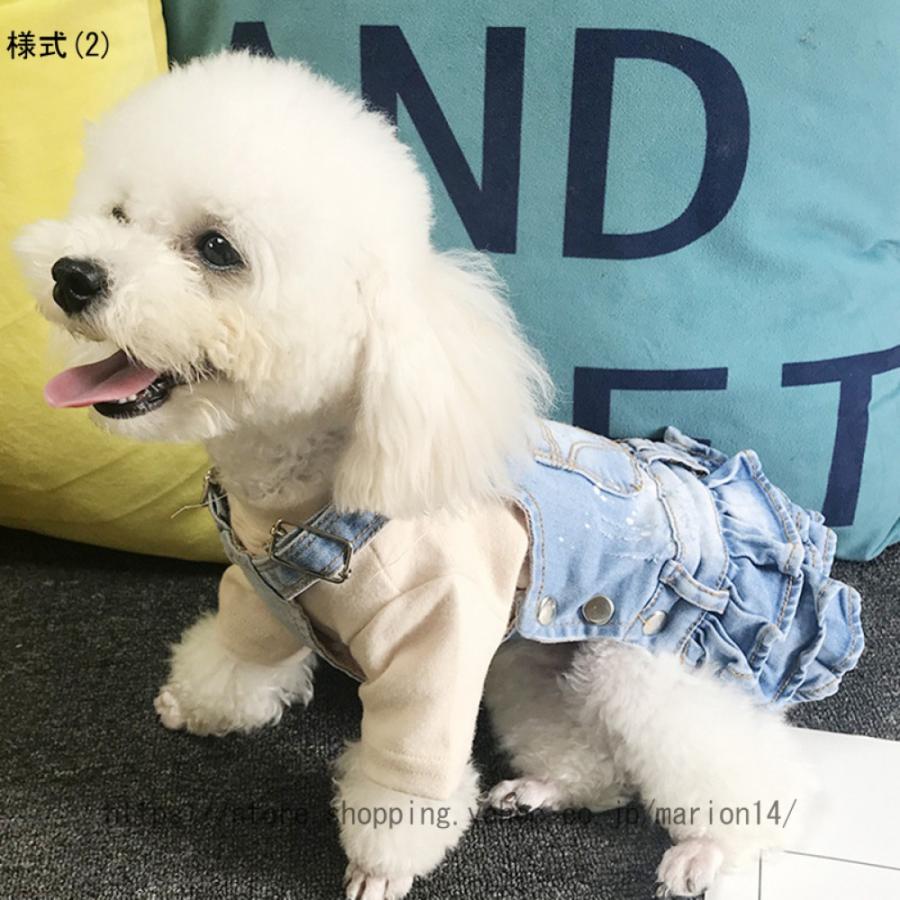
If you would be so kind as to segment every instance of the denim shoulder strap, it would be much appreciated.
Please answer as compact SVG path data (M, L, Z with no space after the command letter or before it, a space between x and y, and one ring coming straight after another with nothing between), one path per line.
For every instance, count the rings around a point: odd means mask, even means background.
M303 523L289 523L279 519L272 527L270 540L264 554L254 556L245 548L232 528L227 494L211 474L207 479L205 501L217 526L228 557L242 568L253 583L268 589L283 601L291 602L320 580L342 584L350 574L353 554L363 548L388 520L382 515L365 511L340 513L330 503Z

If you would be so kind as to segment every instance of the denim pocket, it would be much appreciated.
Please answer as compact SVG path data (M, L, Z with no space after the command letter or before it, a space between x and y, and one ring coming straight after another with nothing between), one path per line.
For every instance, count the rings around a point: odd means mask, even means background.
M542 428L544 443L535 450L534 456L541 464L579 474L600 489L623 497L639 492L644 485L643 475L635 459L623 444L581 429L552 422L544 422Z

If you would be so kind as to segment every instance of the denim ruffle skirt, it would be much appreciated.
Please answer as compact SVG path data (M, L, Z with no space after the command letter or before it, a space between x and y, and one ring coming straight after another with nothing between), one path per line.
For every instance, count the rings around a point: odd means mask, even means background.
M729 457L670 428L665 432L665 443L686 452L710 470L701 479L712 494L727 555L727 567L723 586L730 596L721 614L704 616L684 648L686 658L697 664L708 663L777 705L820 699L837 691L842 675L855 666L864 647L859 594L854 588L831 577L837 536L824 523L822 515L795 504L765 476L756 453L748 450Z

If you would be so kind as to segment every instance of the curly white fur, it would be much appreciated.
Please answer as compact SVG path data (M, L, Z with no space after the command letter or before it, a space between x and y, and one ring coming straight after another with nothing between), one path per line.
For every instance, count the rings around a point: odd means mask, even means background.
M275 665L262 665L239 658L222 643L217 630L215 616L207 613L185 631L178 644L173 645L169 678L155 699L154 706L163 724L170 729L185 729L197 735L223 735L230 732L248 732L279 721L285 707L298 700L307 705L312 699L315 658L306 647Z
M426 874L436 867L465 831L478 808L478 777L472 765L467 765L461 783L449 798L433 800L397 791L378 784L366 775L357 744L350 744L337 761L337 791L333 804L341 832L341 841L350 861L346 883L348 900L367 900L371 896L402 897L411 885L413 877Z
M493 806L506 810L541 807L607 809L639 796L652 818L665 826L678 844L667 852L659 868L659 882L675 896L700 894L710 886L721 865L738 866L762 849L780 846L786 837L782 822L795 801L807 807L816 788L795 746L792 733L779 715L754 704L747 694L704 671L685 671L675 656L654 656L645 650L614 641L600 641L571 646L533 646L520 640L500 648L488 675L485 698L500 739L523 778L497 786L488 797ZM738 810L748 810L747 823L734 821ZM767 815L775 808L781 821Z
M221 374L217 379L193 380L153 415L115 421L94 416L103 427L143 439L201 440L226 461L232 489L267 465L248 449L309 435L312 425L339 431L346 438L334 456L333 493L339 507L373 509L395 517L466 505L506 488L509 457L522 452L533 413L547 405L552 387L540 359L521 334L488 259L476 253L437 253L429 241L432 208L426 180L387 120L298 62L277 62L244 54L224 54L193 63L139 90L92 129L70 219L31 225L16 242L43 315L77 335L120 347L149 367L189 376L207 361ZM112 298L76 318L65 316L52 300L51 266L61 256L90 257L107 270ZM194 248L196 237L213 226L229 237L247 264L239 272L217 273L201 265ZM118 206L130 220L125 224L110 214Z
M94 418L108 429L137 438L204 441L226 487L248 504L275 513L327 488L340 508L365 508L398 518L465 506L503 491L511 458L527 451L527 433L551 399L546 369L517 326L489 261L476 254L437 252L429 239L432 211L426 180L386 119L300 64L225 53L181 68L138 91L92 129L71 215L65 222L37 222L17 242L43 315L104 355L119 347L144 364L189 378L160 409L133 419ZM543 647L519 644L503 650L489 675L488 698L498 732L521 777L498 786L489 797L498 807L609 808L638 793L648 805L737 804L795 796L804 782L783 723L706 676L687 675L676 663L622 647ZM350 900L380 900L405 895L413 878L433 869L469 823L477 784L471 767L451 800L433 801L385 789L367 778L352 747L339 762L336 803L349 864L346 891ZM311 697L311 660L303 650L270 667L236 657L218 638L214 618L202 617L173 649L170 678L155 702L164 725L203 734L252 729L278 720L286 703ZM768 828L671 827L678 844L664 858L659 875L668 890L679 894L706 887L721 864L777 838ZM65 255L92 258L109 274L109 296L80 315L67 317L52 301L51 265ZM453 824L447 827L371 827L341 817L341 810L379 807L425 815L447 806ZM212 228L227 236L246 264L233 272L214 271L197 255L197 238ZM217 377L196 378L209 365Z

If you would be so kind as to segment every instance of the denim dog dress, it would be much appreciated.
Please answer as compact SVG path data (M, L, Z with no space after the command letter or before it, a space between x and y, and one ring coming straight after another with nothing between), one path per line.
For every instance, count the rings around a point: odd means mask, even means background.
M515 631L527 639L557 642L609 638L635 644L652 651L674 653L689 667L703 666L751 691L758 700L776 705L817 699L836 692L842 675L856 665L863 648L859 595L853 588L829 577L837 539L820 514L798 507L767 479L754 452L745 450L729 458L669 427L662 442L643 440L613 441L561 423L544 422L533 462L519 471L519 503L526 512L531 533L530 581L518 602Z
M797 506L766 479L755 452L743 451L730 458L669 428L662 442L643 440L614 441L568 425L542 420L530 459L511 471L516 488L508 500L522 511L528 533L527 586L517 591L507 638L566 643L610 638L637 645L655 653L673 653L689 668L702 667L748 690L759 702L776 705L817 699L836 692L842 675L856 665L863 648L859 593L829 576L837 540L820 515ZM280 621L340 668L320 644L298 598L320 579L340 583L350 576L351 559L388 521L370 512L337 513L331 504L301 525L275 524L267 554L255 557L243 548L231 529L227 495L212 478L205 495L227 552Z

